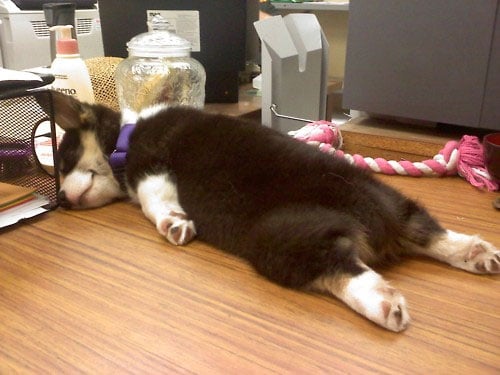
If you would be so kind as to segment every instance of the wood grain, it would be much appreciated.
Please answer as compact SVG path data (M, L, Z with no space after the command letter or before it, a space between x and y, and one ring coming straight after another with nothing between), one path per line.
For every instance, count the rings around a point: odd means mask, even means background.
M105 374L128 373L225 373L315 373L418 373L493 374L500 372L500 278L496 276L475 276L427 259L407 259L400 264L378 270L406 295L413 320L409 329L401 334L387 332L354 313L340 302L329 297L284 289L261 278L244 262L198 241L184 247L175 247L168 244L142 215L139 208L125 201L99 209L83 211L57 210L28 223L0 232L0 373L94 373ZM478 191L459 178L414 178L382 176L383 180L422 202L450 229L479 234L500 246L500 211L493 210L491 203L496 194Z

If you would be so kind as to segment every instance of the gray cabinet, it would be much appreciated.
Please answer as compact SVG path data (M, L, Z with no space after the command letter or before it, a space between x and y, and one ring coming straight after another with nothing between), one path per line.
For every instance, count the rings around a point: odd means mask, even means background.
M497 5L497 13L495 27L492 40L490 57L483 104L480 126L489 129L500 129L500 2Z
M500 11L499 0L414 0L410 1L392 0L351 0L344 86L343 107L378 114L490 129L500 129Z

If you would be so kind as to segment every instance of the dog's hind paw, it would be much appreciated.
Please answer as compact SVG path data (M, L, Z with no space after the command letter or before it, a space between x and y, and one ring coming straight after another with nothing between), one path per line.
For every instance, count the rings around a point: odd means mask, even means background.
M405 298L399 291L392 287L379 275L372 270L368 270L360 275L351 278L347 283L346 287L340 297L355 310L372 321L389 330L396 332L400 332L406 329L410 322L410 317Z
M441 246L448 248L450 253L445 260L451 265L458 268L474 273L485 274L493 274L500 273L500 251L490 243L476 236L471 236L464 234L448 231L446 237Z
M463 267L471 272L489 274L500 273L500 251L495 250L492 245L479 239L477 242L473 243L470 249L468 250L463 258Z
M407 308L406 300L400 292L393 288L389 287L385 287L377 291L382 298L381 309L384 318L379 324L392 331L399 332L407 328L409 324L410 320L409 314Z
M171 244L178 245L185 245L191 241L196 235L196 230L193 221L187 219L187 217L185 214L172 211L168 215L157 221L157 229L160 234L166 237L166 238Z

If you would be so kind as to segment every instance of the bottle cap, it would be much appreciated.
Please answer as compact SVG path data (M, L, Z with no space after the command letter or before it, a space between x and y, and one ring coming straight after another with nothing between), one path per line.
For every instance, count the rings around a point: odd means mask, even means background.
M56 35L56 54L67 55L79 54L78 44L77 40L72 38L71 31L73 27L72 25L57 25L50 28L51 31L55 31Z

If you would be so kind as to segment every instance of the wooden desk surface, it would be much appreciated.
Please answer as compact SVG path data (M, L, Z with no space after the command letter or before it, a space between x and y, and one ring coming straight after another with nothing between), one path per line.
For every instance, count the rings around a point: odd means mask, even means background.
M413 321L407 332L396 334L380 329L332 298L284 289L261 278L244 262L197 241L185 247L170 246L143 216L139 208L125 201L99 209L83 211L56 210L28 223L0 232L0 373L83 373L102 374L133 373L155 374L166 373L234 374L300 373L307 374L330 373L417 373L492 374L500 372L500 278L496 276L478 276L465 273L427 259L412 259L381 271L408 299ZM450 229L479 234L500 246L500 211L492 210L491 201L498 194L479 192L458 177L421 179L382 176L384 180L423 202Z
M260 116L261 104L261 97L254 88L253 89L251 84L246 84L239 87L239 101L236 103L213 103L205 104L204 110L213 113L221 113L237 117L247 117Z
M475 276L427 259L408 259L399 265L379 270L407 297L413 321L409 329L401 334L387 332L364 319L335 299L281 288L261 278L243 261L197 241L185 247L175 247L166 242L136 206L125 201L98 209L85 211L57 210L28 222L0 232L0 373L88 373L105 374L128 373L222 373L305 373L427 373L492 374L500 372L500 278L496 276ZM492 209L491 202L498 194L479 192L459 178L415 178L379 176L384 180L425 204L449 229L478 234L500 247L500 212ZM236 115L255 115L260 108L260 97L249 95L245 86L239 104L207 105L207 110Z
M251 84L245 84L239 87L239 99L238 103L212 103L206 104L204 109L213 113L221 113L229 115L250 118L260 121L261 99L261 95L254 89L253 89ZM342 80L330 77L327 88L327 117L328 115L328 109L331 105L329 102L331 94L341 89L343 84ZM300 101L300 95L296 97Z

